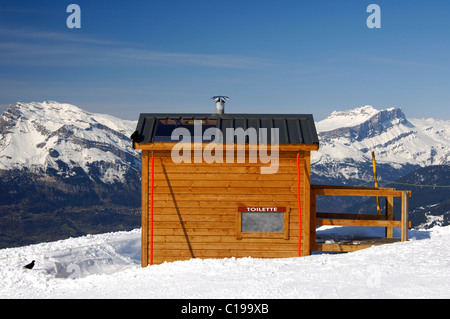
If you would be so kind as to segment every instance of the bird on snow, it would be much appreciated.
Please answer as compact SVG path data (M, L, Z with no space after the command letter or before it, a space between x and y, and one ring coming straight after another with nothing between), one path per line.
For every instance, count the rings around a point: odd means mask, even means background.
M32 269L33 268L35 264L35 260L32 261L32 262L24 266L24 268L28 269Z

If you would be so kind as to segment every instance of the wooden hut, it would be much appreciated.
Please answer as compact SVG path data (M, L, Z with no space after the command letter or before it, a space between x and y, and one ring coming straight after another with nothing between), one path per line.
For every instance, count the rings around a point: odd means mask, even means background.
M136 131L132 137L134 148L142 150L142 265L195 258L256 257L291 257L309 254L310 162L310 153L319 149L317 133L312 115L284 114L259 115L251 114L140 114Z
M284 114L217 114L141 114L135 132L131 137L134 148L142 150L142 266L192 258L215 258L238 257L272 258L305 256L316 250L325 251L351 251L394 241L392 227L402 227L401 240L407 240L408 217L407 212L409 193L383 188L310 185L310 153L319 149L318 137L312 115ZM316 211L316 196L374 196L386 198L385 215L330 214ZM316 242L316 227L323 225L386 227L386 238L379 240L333 243ZM394 197L402 197L402 221L394 221L393 209Z

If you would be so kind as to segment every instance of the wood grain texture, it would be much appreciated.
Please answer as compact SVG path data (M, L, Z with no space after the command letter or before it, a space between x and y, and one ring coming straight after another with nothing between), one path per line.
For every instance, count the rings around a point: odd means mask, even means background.
M272 258L297 256L298 231L297 184L296 152L291 151L282 155L276 163L279 167L277 174L261 174L260 167L268 165L263 163L173 163L168 150L154 151L154 213L153 262L157 264L165 261L182 260L193 258L215 258L238 257ZM288 211L283 223L285 231L281 233L242 233L240 237L236 235L240 222L239 206L287 207ZM300 166L302 178L300 182L302 213L309 214L309 151L302 151ZM142 182L143 213L148 212L150 191L148 182ZM148 230L143 232L143 250L148 248ZM143 160L143 174L148 175L149 160ZM143 216L143 229L149 225L148 214ZM309 250L309 240L303 240L307 245ZM309 233L303 230L302 237ZM308 253L305 249L302 255Z

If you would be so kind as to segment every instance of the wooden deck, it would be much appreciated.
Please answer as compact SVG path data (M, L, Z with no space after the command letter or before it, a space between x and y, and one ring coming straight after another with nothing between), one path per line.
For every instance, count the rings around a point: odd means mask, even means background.
M412 192L406 191L399 191L392 188L380 188L324 185L311 185L310 214L310 246L312 251L350 252L371 247L375 245L379 245L408 240L408 229L411 225L408 219L408 202ZM316 196L364 196L385 197L385 215L352 214L322 213L316 211ZM369 238L361 238L339 239L328 237L322 238L316 236L316 227L325 225L334 226L385 227L385 237ZM401 197L401 221L395 221L393 212L394 197ZM401 228L401 238L394 238L393 233L393 227Z

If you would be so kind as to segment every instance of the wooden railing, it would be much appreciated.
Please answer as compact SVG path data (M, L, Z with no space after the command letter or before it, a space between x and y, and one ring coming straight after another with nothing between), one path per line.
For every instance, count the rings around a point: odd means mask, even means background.
M393 228L397 227L401 228L401 241L408 241L408 228L411 224L408 220L408 205L411 195L411 191L400 191L393 188L380 188L364 187L342 186L318 185L311 185L310 212L311 216L310 223L310 242L311 250L351 251L368 247L373 244L361 245L359 247L348 245L330 244L324 245L316 243L316 226L328 225L345 226L380 227L386 227L385 238L393 238ZM316 211L316 196L362 196L385 197L385 215L352 214L324 213ZM395 221L393 210L394 202L394 197L401 197L401 221Z

